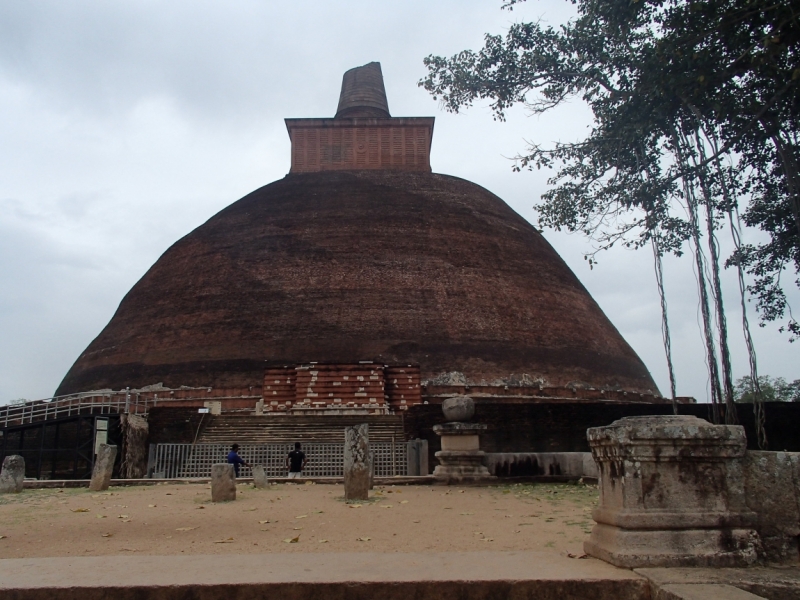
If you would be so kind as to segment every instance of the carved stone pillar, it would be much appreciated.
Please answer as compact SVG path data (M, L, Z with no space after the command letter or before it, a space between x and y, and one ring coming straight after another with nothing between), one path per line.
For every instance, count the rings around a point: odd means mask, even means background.
M371 483L371 465L368 424L362 424L345 428L344 465L344 476L345 500L367 500Z

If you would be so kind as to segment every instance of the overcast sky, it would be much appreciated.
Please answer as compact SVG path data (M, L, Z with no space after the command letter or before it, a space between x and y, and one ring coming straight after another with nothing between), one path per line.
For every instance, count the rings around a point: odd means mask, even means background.
M284 176L289 168L289 141L283 121L285 117L329 117L335 113L343 71L374 60L381 62L392 116L436 116L432 155L433 171L467 178L498 194L525 218L535 221L534 205L546 187L547 172L512 174L509 157L525 150L527 140L545 144L580 139L590 122L586 109L577 101L539 119L513 110L507 123L496 123L485 105L458 115L447 114L415 83L426 74L421 60L430 53L445 55L481 47L484 32L501 33L515 20L539 19L556 24L570 17L571 5L563 0L531 2L510 13L500 10L500 0L464 0L373 2L169 1L104 2L4 0L0 5L0 401L50 396L72 363L110 319L123 296L170 245L244 194ZM585 238L545 231L547 237L645 362L663 393L669 392L660 328L660 315L650 252L618 250L600 256L600 265L590 272L582 254L592 248ZM668 259L665 266L679 394L707 399L707 382L698 318L698 302L690 259ZM800 379L800 344L792 344L773 327L754 328L761 374ZM735 377L747 374L735 279L725 273ZM757 241L757 232L747 232L746 241ZM800 294L790 298L800 308Z

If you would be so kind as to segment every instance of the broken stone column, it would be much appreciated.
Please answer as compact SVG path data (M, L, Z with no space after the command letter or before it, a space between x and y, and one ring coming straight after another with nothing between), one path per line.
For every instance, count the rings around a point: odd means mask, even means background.
M450 422L432 427L434 432L441 437L441 451L434 453L440 463L434 470L433 475L440 482L450 484L488 480L494 478L484 464L485 453L480 450L480 433L486 430L487 425L463 422L474 417L474 402L470 397L456 396L445 400L441 406L446 419Z
M5 457L2 464L2 469L0 472L0 494L5 493L20 493L23 489L25 473L25 462L22 456L16 455L10 455Z
M234 501L236 498L236 481L234 465L229 463L218 463L212 465L211 472L211 486L212 502L223 502Z
M99 444L96 456L89 488L92 491L104 491L108 489L113 472L115 460L117 455L117 445Z
M252 467L253 479L253 483L255 488L262 489L268 487L269 484L264 465L255 465Z
M371 482L371 466L368 424L361 424L345 428L344 461L344 478L345 500L367 500Z
M742 463L746 445L745 431L741 426L715 425L693 416L650 416L623 418L606 427L588 429L587 436L599 473L600 500L592 515L596 523L584 547L586 553L621 567L737 567L751 565L756 561L759 540L754 528L756 515L746 507Z
M416 439L410 440L406 443L407 449L407 476L425 476L429 474L428 463L428 440Z
M420 439L418 440L418 449L419 471L420 476L427 476L430 474L429 463L429 445L428 440Z
M133 414L123 414L120 418L121 427L125 441L123 445L123 458L121 466L121 477L132 479L144 478L147 474L148 452L147 442L149 431L149 426L147 421L144 417Z

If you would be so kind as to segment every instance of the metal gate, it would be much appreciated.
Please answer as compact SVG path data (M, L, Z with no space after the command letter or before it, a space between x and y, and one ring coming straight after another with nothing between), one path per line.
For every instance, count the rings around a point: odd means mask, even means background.
M226 444L156 444L148 471L159 477L178 478L209 477L212 464L226 462L230 446ZM302 449L309 461L302 474L309 477L343 477L344 444L306 442ZM290 444L240 445L239 454L249 464L264 465L267 477L286 477L285 459L294 446ZM377 442L370 444L373 460L375 477L384 477L407 474L407 449L405 442ZM240 477L249 477L253 474L250 468L241 466Z

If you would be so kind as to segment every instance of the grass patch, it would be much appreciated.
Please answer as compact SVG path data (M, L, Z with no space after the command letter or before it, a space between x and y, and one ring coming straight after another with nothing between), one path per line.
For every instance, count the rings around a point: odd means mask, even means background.
M49 499L57 498L66 500L68 498L87 494L89 488L46 488L44 489L25 489L21 492L17 494L6 494L0 495L0 505L23 504L30 504L37 505L42 503Z

